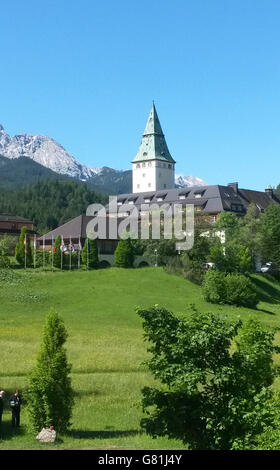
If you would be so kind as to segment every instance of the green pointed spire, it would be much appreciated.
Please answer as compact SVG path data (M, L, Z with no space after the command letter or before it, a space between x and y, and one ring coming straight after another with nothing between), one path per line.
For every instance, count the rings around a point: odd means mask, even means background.
M137 154L133 161L134 162L153 160L158 160L170 162L175 163L168 149L162 129L160 123L155 106L153 101L153 103L143 135L141 144Z

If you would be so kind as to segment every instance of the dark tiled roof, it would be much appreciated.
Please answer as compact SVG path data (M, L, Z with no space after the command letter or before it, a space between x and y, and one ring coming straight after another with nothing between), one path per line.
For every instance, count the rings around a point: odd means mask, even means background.
M231 210L231 204L233 203L244 207L242 200L235 192L233 188L226 186L212 185L210 186L200 186L184 188L185 189L179 188L162 191L147 192L131 194L122 194L117 197L118 202L122 202L123 206L118 206L119 212L128 210L128 202L133 198L135 206L139 209L141 204L145 204L145 200L150 199L150 204L157 203L167 203L172 204L176 203L185 204L192 204L195 206L200 206L203 213L216 214L225 210ZM163 201L158 201L158 198L161 198L164 197ZM179 197L185 195L185 200Z
M19 216L16 216L8 214L0 214L0 221L11 222L17 222L32 223L33 225L33 221L29 220Z
M58 235L62 236L65 240L70 238L75 239L80 239L82 240L87 238L87 228L92 230L97 231L97 227L94 226L88 227L88 224L95 219L97 221L97 217L90 216L84 215L80 215L59 227L49 232L42 236L37 240L42 241L44 240L50 243L53 238L55 240ZM98 218L99 224L103 224L104 230L104 234L106 239L118 239L118 228L119 224L123 221L123 218L105 217ZM111 233L109 233L109 222L111 225ZM115 230L116 236L114 236L114 228Z
M247 208L250 203L254 203L260 210L264 210L268 207L271 202L275 202L280 204L280 198L275 195L275 193L273 193L273 197L271 197L265 192L251 190L245 189L238 189L238 193L242 199L246 207Z

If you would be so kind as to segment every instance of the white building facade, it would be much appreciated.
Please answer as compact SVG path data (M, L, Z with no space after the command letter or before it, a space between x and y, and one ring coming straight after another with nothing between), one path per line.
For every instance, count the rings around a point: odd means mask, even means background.
M153 103L138 152L132 163L132 181L133 193L137 193L162 190L167 189L173 189L175 186L175 163L176 163L170 154L165 140L154 104Z

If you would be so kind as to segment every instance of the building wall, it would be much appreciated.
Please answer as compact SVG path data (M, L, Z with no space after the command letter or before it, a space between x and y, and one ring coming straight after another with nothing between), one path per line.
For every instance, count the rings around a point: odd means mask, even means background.
M151 161L133 163L132 182L133 180L133 193L146 192L151 191L155 191L165 189L170 189L174 188L174 171L175 171L173 163L163 162L156 160Z
M33 230L33 224L31 223L22 222L14 221L0 221L0 229L13 230L19 230L23 227L27 227L28 230Z

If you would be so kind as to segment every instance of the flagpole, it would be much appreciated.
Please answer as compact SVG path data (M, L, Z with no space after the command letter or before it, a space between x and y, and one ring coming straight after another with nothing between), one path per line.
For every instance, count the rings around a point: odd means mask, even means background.
M69 269L71 272L71 262L72 250L72 246L71 235L70 237L70 245L69 243L70 247L70 251L69 264Z
M36 269L36 233L34 236L34 246L33 244L34 250L34 269Z
M61 247L60 245L61 255L61 270L62 272L63 257L63 253L62 248L64 241L63 242L63 238L62 236Z
M80 237L79 237L78 252L78 269L80 269L80 250L81 244Z
M87 271L89 268L89 250L88 237L87 240Z
M25 234L24 242L25 248L25 268L26 270L27 258L27 235Z
M52 235L52 270L53 272L54 264L54 240Z
M43 237L43 270L45 270L45 237Z

